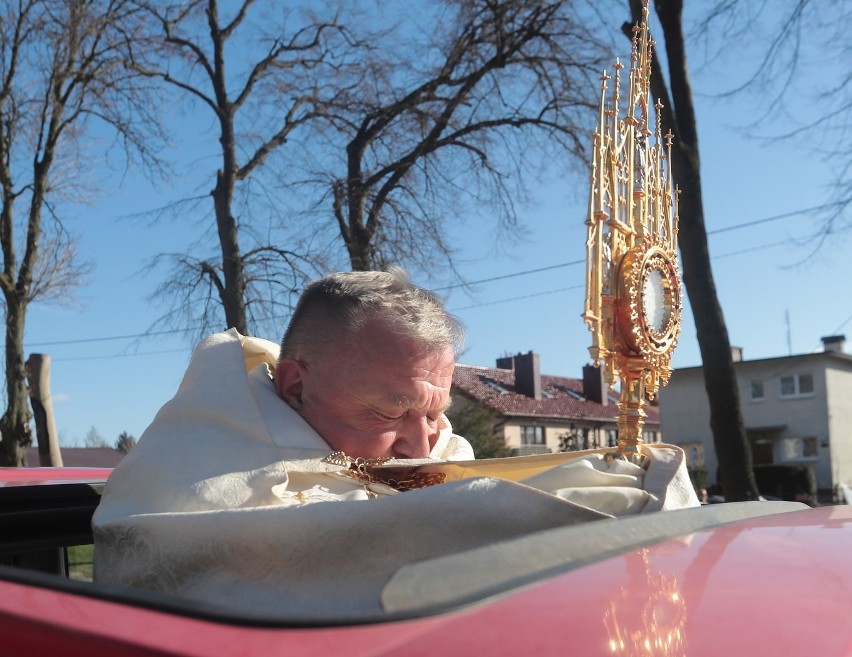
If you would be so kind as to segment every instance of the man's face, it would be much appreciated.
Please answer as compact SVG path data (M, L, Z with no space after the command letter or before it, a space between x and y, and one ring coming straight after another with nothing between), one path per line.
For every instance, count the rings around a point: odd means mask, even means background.
M276 379L279 395L302 415L335 451L341 451L352 457L378 457L421 458L428 457L442 427L442 414L449 407L454 360L450 347L437 351L425 350L420 343L398 337L377 321L361 331L352 344L334 350L316 362L284 361L278 365Z

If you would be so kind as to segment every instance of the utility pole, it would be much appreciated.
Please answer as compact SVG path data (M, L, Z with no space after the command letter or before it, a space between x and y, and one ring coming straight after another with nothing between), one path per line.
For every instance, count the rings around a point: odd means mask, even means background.
M786 332L788 351L788 355L792 355L792 347L791 334L790 319L789 310L785 310Z
M40 466L47 467L61 467L63 463L58 441L50 391L50 356L46 354L31 354L26 363L27 378L29 387L30 401L35 421Z

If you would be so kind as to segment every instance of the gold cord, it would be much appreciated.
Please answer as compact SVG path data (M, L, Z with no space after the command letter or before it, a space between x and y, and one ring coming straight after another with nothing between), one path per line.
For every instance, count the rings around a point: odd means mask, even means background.
M352 458L339 450L322 459L328 463L345 467L341 473L356 480L366 488L369 484L383 484L401 492L444 483L446 479L446 473L437 473L417 472L415 468L403 479L396 479L376 468L394 459L390 457L364 458L360 457Z

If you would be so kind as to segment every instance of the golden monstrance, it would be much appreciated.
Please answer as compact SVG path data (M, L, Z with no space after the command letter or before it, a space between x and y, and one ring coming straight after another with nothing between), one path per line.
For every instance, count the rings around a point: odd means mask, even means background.
M626 106L620 92L623 65L616 60L612 93L608 93L609 74L603 72L598 126L594 134L587 238L586 300L583 317L594 337L589 351L596 365L603 365L603 375L609 388L620 382L617 454L633 461L640 462L646 404L668 380L671 372L671 358L681 328L682 294L677 256L678 190L673 187L669 165L673 134L661 135L660 102L656 103L652 129L649 108L651 63L653 42L648 33L648 7L645 1L641 25L634 27Z

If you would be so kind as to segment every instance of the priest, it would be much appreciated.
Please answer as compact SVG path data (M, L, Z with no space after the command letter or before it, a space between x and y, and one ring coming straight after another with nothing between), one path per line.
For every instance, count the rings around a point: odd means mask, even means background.
M596 452L475 461L469 443L454 433L446 417L455 360L463 345L463 329L435 294L411 284L404 271L395 268L387 272L334 273L309 285L299 301L280 345L228 331L208 337L197 347L175 397L163 406L136 446L112 473L94 518L96 581L172 594L217 607L289 618L381 613L383 586L406 564L468 550L540 530L609 517L697 505L679 448L649 446L647 465L613 461Z

